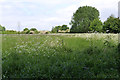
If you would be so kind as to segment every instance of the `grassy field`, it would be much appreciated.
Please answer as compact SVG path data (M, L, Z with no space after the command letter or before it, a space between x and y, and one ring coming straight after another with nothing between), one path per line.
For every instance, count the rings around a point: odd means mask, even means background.
M117 49L118 43L118 35L116 34L78 34L80 35L74 34L76 35L61 35L63 36L57 35L3 35L2 38L2 71L3 73L2 77L5 78L118 78L120 73L119 72L119 60L118 47Z

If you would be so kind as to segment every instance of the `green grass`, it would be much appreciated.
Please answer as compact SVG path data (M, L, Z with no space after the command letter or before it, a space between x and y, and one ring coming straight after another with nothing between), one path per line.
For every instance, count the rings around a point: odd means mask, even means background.
M48 35L50 36L44 35L3 35L2 40L3 45L2 46L2 54L3 66L2 64L3 70L3 78L118 78L119 76L118 64L119 56L117 49L117 44L110 38L109 37L105 40L102 38L98 39L97 36L93 38L88 38L90 39L80 37L70 36L56 36Z

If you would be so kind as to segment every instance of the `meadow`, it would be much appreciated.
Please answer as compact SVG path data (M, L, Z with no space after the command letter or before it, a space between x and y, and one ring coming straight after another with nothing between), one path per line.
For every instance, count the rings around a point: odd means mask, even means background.
M48 79L57 78L119 78L120 71L119 68L119 62L118 41L118 34L68 34L62 35L2 35L2 77L5 78L50 78Z

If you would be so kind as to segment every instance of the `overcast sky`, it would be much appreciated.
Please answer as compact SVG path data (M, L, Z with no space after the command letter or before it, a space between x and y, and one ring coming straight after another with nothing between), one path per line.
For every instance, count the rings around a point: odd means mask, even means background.
M50 30L55 26L65 24L70 26L69 24L71 20L71 18L74 12L81 6L92 6L97 8L100 12L100 18L103 22L104 21L113 13L116 18L118 15L118 1L120 0L0 0L0 24L10 30L12 29L14 30L18 30L18 21L20 24L20 29L22 30L26 27L30 28L34 27L38 29L39 30Z

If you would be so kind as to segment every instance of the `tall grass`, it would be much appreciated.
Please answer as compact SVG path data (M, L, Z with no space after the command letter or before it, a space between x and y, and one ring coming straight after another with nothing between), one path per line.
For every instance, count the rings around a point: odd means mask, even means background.
M2 58L3 62L2 68L3 66L3 78L52 78L118 78L119 76L119 72L118 68L119 68L118 64L119 56L117 48L118 45L112 40L110 36L106 36L106 38L99 38L98 40L97 36L92 37L88 38L84 38L72 36L60 36L32 35L4 35L2 40L3 46L2 51L3 49L3 54Z

